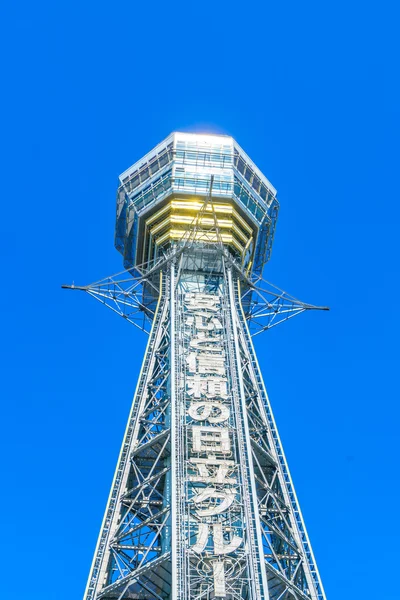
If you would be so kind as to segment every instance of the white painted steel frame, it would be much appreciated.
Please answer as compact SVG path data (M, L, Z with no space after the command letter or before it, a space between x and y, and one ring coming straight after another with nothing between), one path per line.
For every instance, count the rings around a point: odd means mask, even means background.
M129 472L130 455L134 449L137 438L139 423L134 413L140 413L139 405L143 405L144 399L143 390L152 372L155 360L154 353L157 346L157 338L162 334L160 325L167 309L167 303L163 294L164 286L160 283L160 294L151 333L149 337L130 412L108 500L96 547L88 580L84 595L84 600L95 600L101 592L104 585L110 558L107 545L115 530L117 524L116 520L119 516L118 510L121 496L126 486L126 482ZM160 272L160 281L162 281L162 276Z
M164 271L163 284L134 399L91 569L84 600L96 600L102 598L127 598L132 581L140 578L142 573L156 569L162 560L169 562L172 579L170 600L187 600L199 597L191 595L185 572L185 544L183 538L183 511L181 505L184 475L182 458L187 441L182 436L182 408L178 406L176 388L182 366L182 358L177 359L179 333L175 327L181 321L176 312L176 297L180 282L176 278L176 261L171 260ZM252 573L250 578L253 598L269 600L287 600L291 598L325 600L325 596L275 423L244 314L240 305L239 279L234 280L230 266L220 276L223 301L229 318L226 327L226 342L230 350L232 386L233 394L240 402L236 410L240 430L243 426L244 440L238 430L238 441L245 449L240 466L244 479L244 502L249 538L248 552ZM137 419L145 404L145 390L155 366L155 353L162 333L161 322L169 331L169 372L166 376L170 392L171 471L169 477L169 497L171 513L164 531L169 527L171 539L171 555L166 554L150 561L137 571L110 584L110 550L107 545L115 532L121 511L121 501L129 472L129 453L132 453L138 438L139 423ZM277 471L287 505L291 507L289 518L299 547L303 548L304 555L301 562L308 582L309 596L303 593L280 573L271 571L271 566L263 558L262 528L258 509L253 460L252 441L250 437L241 363L243 352L251 371L253 383L258 389L258 404L270 431L271 440L278 467ZM268 592L271 574L279 578L284 588L277 597ZM156 594L142 579L140 586L156 599L167 597ZM178 277L189 277L179 264ZM198 281L198 277L193 273L193 281Z
M275 189L230 137L174 133L121 176L117 214L117 246L132 269L84 287L62 286L83 290L140 329L150 334L83 600L326 600L251 338L309 309L327 310L300 301L261 279L262 264L249 263L249 273L223 243L212 199L229 197L239 205L259 232L258 245L268 231L268 249L272 242L278 205ZM190 456L195 442L191 398L186 386L188 348L197 335L193 326L189 337L184 333L185 292L195 289L206 294L209 286L220 299L222 328L220 347L207 358L221 357L226 373L228 395L222 398L230 408L222 429L231 453L235 486L222 483L219 494L229 494L235 510L221 514L208 508L213 518L202 522L193 506L202 486L219 480L207 476L189 490ZM135 265L129 234L137 232L133 226L153 204L163 197L145 193L150 183L155 185L168 167L179 191L198 195L205 203L177 243L144 265ZM230 570L231 581L221 584L214 573L224 571L227 548L234 537L243 543L229 549L239 568ZM215 227L203 231L201 215L211 203ZM204 544L192 541L201 529L209 535ZM215 448L196 455L215 459L218 453ZM269 259L261 246L259 263ZM201 567L212 566L213 578ZM169 147L163 159L155 154ZM222 522L227 523L224 542ZM220 537L213 537L217 524ZM195 353L195 362L205 354ZM218 403L217 392L210 395Z
M226 275L220 274L219 290L224 329L223 344L228 359L227 364L228 370L227 374L233 411L234 433L238 461L237 466L240 477L241 496L243 501L244 518L242 522L245 527L244 551L245 565L234 577L240 587L243 578L247 580L244 597L233 591L234 580L230 578L228 586L231 590L226 598L246 598L254 600L268 600L268 589L261 547L257 542L260 530L259 520L257 518L257 503L252 492L250 481L252 471L251 456L248 451L246 428L247 417L243 410L244 404L243 391L238 384L240 377L240 358L237 348L232 341L234 337L234 326L232 320L232 310ZM182 555L186 554L185 567L185 576L179 587L178 596L179 600L196 599L203 597L201 593L196 591L196 585L191 584L193 575L191 565L195 559L190 547L187 543L189 535L180 536L183 543L181 551ZM202 293L207 293L207 284L201 282L194 273L183 272L179 270L185 280L185 284L178 284L181 289L181 296L185 289ZM190 511L184 507L180 511L182 525L190 521ZM178 484L178 503L180 497L187 497L189 491L183 486ZM185 452L179 454L187 456L189 441L187 436L184 440ZM186 402L182 400L178 402L180 411ZM199 566L203 559L199 556L198 560ZM212 586L207 594L213 594ZM206 584L204 580L203 589L205 594ZM181 423L185 420L181 412ZM176 571L180 573L179 562ZM185 482L189 480L185 472ZM239 555L244 554L241 548ZM178 467L178 476L181 471Z
M293 523L294 529L297 533L297 537L299 544L303 547L305 555L304 564L309 585L311 597L316 600L326 600L324 589L304 521L291 476L270 403L251 336L241 304L240 292L236 296L235 310L243 339L242 343L244 348L247 348L249 362L252 366L255 381L258 383L259 391L260 408L264 411L266 420L269 425L274 443L276 454L278 458L280 467L280 477L282 484L282 488L285 492L288 501L292 508L292 512L290 516ZM238 287L240 290L240 284L238 281Z
M177 498L178 491L177 486L177 465L179 458L175 450L177 447L177 437L179 434L177 430L177 413L176 390L176 333L175 329L176 319L175 290L175 265L173 260L170 266L170 333L171 344L170 349L170 370L171 410L171 517L171 527L172 531L171 548L172 574L172 579L171 600L179 600L178 591L183 582L179 581L181 572L173 567L178 565L179 558L178 551L179 542L177 533L178 529Z
M227 269L227 278L225 277L226 292L229 298L229 307L231 315L231 321L234 344L234 354L236 366L235 370L238 378L241 409L239 413L242 419L245 439L246 455L242 459L241 469L246 471L244 478L245 495L247 496L248 509L246 517L249 523L250 542L250 555L252 563L253 573L253 584L255 587L255 597L261 600L269 600L266 571L262 553L262 547L261 530L257 504L257 497L254 478L254 471L249 430L241 368L240 351L238 337L237 323L235 321L235 302L231 269ZM254 528L250 525L254 522Z

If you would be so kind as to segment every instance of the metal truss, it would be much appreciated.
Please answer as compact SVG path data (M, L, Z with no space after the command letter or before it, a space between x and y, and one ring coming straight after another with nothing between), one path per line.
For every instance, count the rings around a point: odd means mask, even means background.
M159 287L151 280L150 276L141 276L135 277L131 275L130 271L125 270L88 285L84 286L66 285L62 285L62 288L67 289L84 291L130 323L136 327L149 334L155 310L155 301L154 296L159 294ZM153 289L153 295L148 295L145 301L144 287L146 284Z
M176 282L180 280L182 269L190 270L194 275L204 270L204 257L207 250L200 252L200 248L208 249L208 254L213 253L206 260L209 282L218 281L221 271L222 261L233 270L241 283L242 305L247 307L245 312L252 338L306 311L313 310L330 310L325 306L316 306L300 300L260 277L248 278L243 272L241 267L229 253L223 243L212 198L213 175L211 176L209 192L202 206L189 227L183 230L181 240L168 252L157 259L129 270L122 271L86 286L62 285L63 288L84 291L146 333L150 332L155 306L154 298L159 295L159 286L155 276L173 262L179 264ZM206 229L202 228L201 221L208 205L211 205L214 225ZM191 264L184 258L191 255ZM195 244L197 252L190 252Z
M103 279L87 286L61 286L84 291L149 335L148 343L83 600L326 600L259 367L251 338L307 310L329 310L302 302L262 279L250 280L223 245L214 209L214 225L206 231L201 229L201 216L211 199L212 179L209 196L188 230L184 231L181 240L164 255L151 263ZM207 438L203 447L199 435L200 428ZM223 450L219 439L225 439Z
M314 307L302 303L274 287L248 286L232 263L213 244L208 264L213 265L209 272L203 272L205 254L211 249L197 244L179 255L173 255L152 272L152 290L159 293L158 306L144 305L140 295L149 283L145 275L129 280L127 271L84 287L67 286L85 291L138 327L137 314L152 322L148 344L92 565L84 600L210 600L326 600L253 347L248 322L264 320L263 331L299 313ZM211 485L219 471L209 467L209 479L196 476L196 460L203 460L200 453L193 456L194 432L188 416L197 404L189 391L193 377L187 370L197 343L197 360L204 360L210 352L217 369L225 365L223 378L214 374L207 385L220 386L214 401L232 416L216 428L228 427L230 443L228 485ZM187 312L186 299L204 293L220 302L219 312ZM211 516L218 505L207 499L212 494L230 501L229 510L215 516L199 518L198 507ZM215 527L221 527L220 548L229 547L229 554L216 556L210 532ZM260 303L246 315L241 306L254 291L261 297ZM216 578L217 569L223 569L223 586ZM197 384L204 387L207 380L201 374ZM222 350L209 350L217 342ZM218 456L211 449L211 463ZM209 345L202 349L205 338Z
M120 598L164 598L171 586L170 523L171 434L170 429L170 345L168 281L163 281L161 288L159 305L155 312L152 328L114 478L85 594L85 600ZM164 596L158 595L162 589Z
M258 285L251 284L241 296L242 303L246 302L247 296L251 295L251 300L248 304L248 308L246 315L250 330L253 337L306 311L313 310L319 310L326 311L330 309L325 306L317 306L300 301L271 283L263 279L258 278Z
M267 600L265 571L262 575L261 545L257 543L257 524L254 518L253 494L249 480L251 458L246 450L246 436L240 395L237 380L238 366L232 340L233 334L230 308L225 287L224 294L208 294L207 299L217 298L221 309L217 312L191 315L190 310L185 309L185 298L194 296L182 281L178 281L176 299L176 328L179 332L177 371L180 375L181 384L177 393L177 429L180 435L177 450L177 486L178 562L182 564L177 570L177 598L198 600L220 596L215 586L215 575L216 563L224 570L224 592L222 597L234 600ZM224 403L224 411L231 416L228 424L224 423L223 431L229 432L229 482L237 482L241 490L228 486L228 494L235 494L235 499L232 510L226 510L221 516L213 515L216 508L209 504L208 495L217 493L217 497L223 497L227 490L221 482L217 492L213 486L206 486L206 480L195 475L197 471L195 465L203 460L194 448L193 421L187 418L192 408L197 405L187 391L193 385L193 376L188 374L187 365L192 354L193 340L204 340L197 336L193 319L205 319L204 327L209 328L217 321L217 331L208 338L211 343L226 348L221 351L214 348L212 355L221 368L227 359L231 374L236 374L228 380L222 379L227 392L222 394L220 401ZM243 542L232 549L227 557L216 557L209 534L201 542L204 529L211 530L217 525L227 532L226 545L236 538ZM205 522L200 522L197 508L203 495L205 513L210 515ZM218 384L218 376L198 380L199 385ZM218 460L218 448L210 446L211 460ZM228 335L220 336L220 330L226 331ZM207 355L200 352L199 361Z
M131 271L126 270L85 286L67 285L61 287L67 289L84 291L130 323L144 332L149 334L154 316L155 304L155 297L159 292L159 287L151 276L161 271L164 266L180 256L178 278L185 265L183 247L175 249L169 256L158 261L151 269L151 273L134 277ZM330 307L312 305L297 299L264 279L258 279L259 285L255 285L241 278L244 291L241 296L243 305L250 295L246 317L252 337L256 336L304 312L312 310L328 311ZM225 251L221 252L219 248L214 248L213 258L208 276L209 283L213 280L213 275L217 270L222 258L235 269L237 268L233 261L226 261ZM191 259L193 272L199 271L202 259L199 255L193 254ZM144 294L144 288L146 284L151 287L152 294ZM188 243L186 239L184 246Z
M240 333L240 348L243 380L254 464L260 522L263 538L264 557L268 573L268 585L271 600L307 599L324 600L325 596L288 467L256 356L250 333L242 307L239 281L235 283L235 317Z

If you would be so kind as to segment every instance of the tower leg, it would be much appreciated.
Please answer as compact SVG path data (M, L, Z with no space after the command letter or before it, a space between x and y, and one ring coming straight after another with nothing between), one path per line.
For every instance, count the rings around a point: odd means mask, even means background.
M249 333L241 307L239 283L222 259L219 277L201 276L171 262L163 273L160 297L111 490L84 600L204 600L324 600L324 595Z

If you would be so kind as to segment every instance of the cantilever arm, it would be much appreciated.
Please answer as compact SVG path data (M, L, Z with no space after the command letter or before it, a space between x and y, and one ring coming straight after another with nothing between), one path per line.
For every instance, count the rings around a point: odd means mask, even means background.
M328 311L330 307L312 305L299 300L267 281L261 279L261 285L253 285L242 295L242 303L248 294L252 294L252 299L249 310L246 316L251 334L253 337L287 320L308 310L319 310Z
M65 285L60 286L64 289L79 290L87 293L132 324L136 327L148 334L150 331L152 318L154 313L153 309L142 301L143 296L142 291L142 286L148 280L143 277L137 278L133 277L129 271L124 271L85 286Z

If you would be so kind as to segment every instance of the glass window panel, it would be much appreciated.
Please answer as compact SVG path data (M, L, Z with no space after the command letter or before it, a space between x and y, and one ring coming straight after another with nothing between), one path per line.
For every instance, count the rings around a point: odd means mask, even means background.
M250 182L252 177L252 170L248 167L247 166L245 173L245 177L248 182Z
M247 206L248 206L249 202L250 199L248 195L242 187L240 194L240 198L244 205Z
M168 172L168 176L163 182L163 186L165 191L169 189L171 186L172 185L171 180L171 172Z
M132 189L133 189L138 186L139 182L139 176L137 175L131 180L130 184L131 182Z
M149 178L149 168L147 167L142 171L141 171L140 175L140 179L141 183L145 181Z
M245 164L241 158L239 157L238 163L237 167L240 173L243 174L244 174L245 166Z
M248 204L248 208L253 215L257 214L256 213L256 208L257 208L255 203L253 199L250 196Z
M255 173L254 175L252 185L255 191L258 193L260 188L261 182L259 178Z
M266 201L267 193L267 188L263 185L261 185L260 195L264 201L265 199Z
M159 167L158 160L156 159L150 163L149 168L152 176L153 175L159 170Z
M168 161L168 157L166 152L163 152L159 157L159 162L160 168L161 168L166 165Z
M152 197L152 190L150 189L144 194L143 199L144 205L146 205L151 201Z

